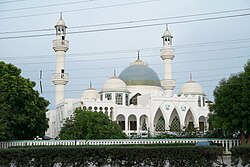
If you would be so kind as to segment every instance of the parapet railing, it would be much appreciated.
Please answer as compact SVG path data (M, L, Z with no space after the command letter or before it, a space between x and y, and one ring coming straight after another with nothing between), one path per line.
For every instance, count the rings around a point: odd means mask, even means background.
M182 138L184 139L113 139L93 140L28 140L10 141L0 142L0 149L7 149L5 148L20 146L18 147L25 146L42 146L63 145L119 145L140 144L162 144L181 143L195 143L201 141L211 141L215 143L221 144L224 148L224 154L231 154L230 149L234 146L239 146L241 142L237 139L213 139L205 138L186 139Z

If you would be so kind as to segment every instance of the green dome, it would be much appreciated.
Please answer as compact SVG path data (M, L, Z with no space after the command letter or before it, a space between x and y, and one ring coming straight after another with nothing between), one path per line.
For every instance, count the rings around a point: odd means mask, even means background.
M119 76L119 78L125 82L127 86L133 85L137 85L156 86L161 86L161 83L159 78L156 72L152 69L145 63L138 59L133 63L129 64L131 65L129 66L123 70Z

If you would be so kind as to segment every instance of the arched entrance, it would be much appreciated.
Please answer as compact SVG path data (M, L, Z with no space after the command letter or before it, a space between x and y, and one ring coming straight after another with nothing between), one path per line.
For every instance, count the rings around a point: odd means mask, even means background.
M206 120L204 116L200 116L199 119L199 130L203 132L207 129L205 127L206 121Z
M189 109L185 117L185 126L187 129L188 130L193 130L194 128L194 117L191 111Z
M135 115L130 115L128 118L128 128L129 130L133 130L133 131L137 130L137 120Z
M165 127L165 120L161 110L159 109L158 109L155 116L154 121L154 127L156 132L164 132L166 128Z
M123 131L124 129L125 131L125 119L124 115L120 114L116 117L116 120L121 127Z
M140 118L140 130L143 131L147 131L148 129L148 117L146 115L142 115Z
M169 120L170 124L170 131L177 132L179 132L181 130L180 123L180 119L178 114L176 110L177 109L174 109L170 117L170 122Z

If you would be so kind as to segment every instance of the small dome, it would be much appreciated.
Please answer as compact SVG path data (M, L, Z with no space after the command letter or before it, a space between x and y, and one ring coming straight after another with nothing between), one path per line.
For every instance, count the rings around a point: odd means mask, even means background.
M180 90L180 93L178 94L182 94L189 95L187 94L196 95L204 95L203 90L201 86L202 85L200 85L194 81L192 80L190 80L183 85L182 86Z
M169 30L166 30L163 35L163 37L169 36L172 37L172 36Z
M66 27L64 20L62 18L62 11L60 14L60 18L57 22L56 26L65 26Z
M124 81L123 81L119 78L115 76L114 76L110 78L104 83L102 91L127 91L126 89L126 85Z
M161 86L160 80L156 72L152 69L145 63L138 58L135 62L131 63L130 66L129 66L123 70L119 76L126 84L127 86L134 85L138 85L157 86Z
M89 88L87 89L81 94L81 98L86 99L92 100L96 100L99 96L99 94L97 90L93 88Z
M63 19L59 19L57 22L56 26L66 26L64 20Z

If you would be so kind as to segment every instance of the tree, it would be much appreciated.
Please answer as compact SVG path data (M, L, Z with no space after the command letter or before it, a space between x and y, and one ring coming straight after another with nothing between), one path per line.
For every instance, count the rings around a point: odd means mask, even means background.
M227 133L240 133L240 139L242 144L246 144L246 138L248 135L247 143L250 144L250 86L250 62L250 61L246 64L243 72L236 74L230 76L229 79L222 79L219 84L214 91L214 103L210 107L210 114L209 118L214 128L220 128Z
M50 103L42 97L40 97L38 92L34 90L35 83L21 76L21 70L11 64L7 64L1 61L0 62L0 140L21 139L32 139L36 136L43 136L48 127L48 121L46 117L46 108Z
M125 138L126 136L122 131L121 127L115 122L111 121L107 115L103 113L99 112L94 112L85 110L77 109L74 113L74 117L65 120L64 126L62 128L59 137L62 139L114 139Z

